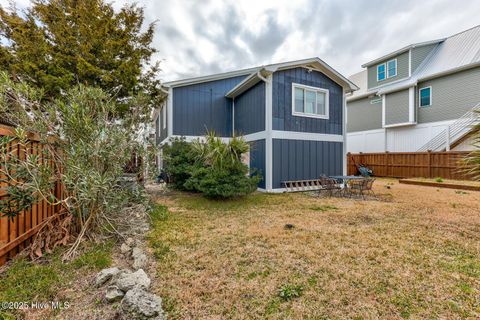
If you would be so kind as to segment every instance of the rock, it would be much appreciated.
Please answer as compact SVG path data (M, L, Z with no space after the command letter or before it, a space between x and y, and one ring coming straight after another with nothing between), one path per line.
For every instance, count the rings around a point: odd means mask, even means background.
M109 286L107 289L105 296L106 301L110 303L112 303L116 301L121 300L125 294L124 292L120 290L117 286Z
M109 268L101 270L97 275L95 281L95 286L99 287L108 281L113 277L117 275L120 271L117 267L112 267L114 268Z
M121 253L125 255L126 254L128 254L131 250L130 246L129 246L125 243L123 243L120 248Z
M133 273L126 272L119 274L116 278L115 283L118 287L118 288L124 292L128 291L135 287L138 287L146 289L150 286L151 281L143 269L140 269Z
M136 319L149 319L154 318L159 320L161 319L165 319L164 313L162 307L162 302L161 298L153 294L147 292L141 288L136 287L127 292L122 302L122 310L130 316Z
M128 239L127 237L125 244L126 242L126 245L130 247L133 246L134 242L134 239L130 237Z
M146 255L142 253L134 257L133 268L136 270L142 269L146 267L147 265L147 257Z
M147 264L147 257L142 249L138 247L134 247L132 251L132 257L134 260L133 264L133 268L136 270L145 268Z

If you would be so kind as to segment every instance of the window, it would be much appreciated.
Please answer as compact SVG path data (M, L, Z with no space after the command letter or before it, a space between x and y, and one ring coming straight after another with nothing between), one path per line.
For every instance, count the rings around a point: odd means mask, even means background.
M382 64L377 66L377 81L380 81L385 80L386 74L386 65L384 64Z
M380 103L382 102L382 98L375 98L370 100L370 104L375 104Z
M423 107L430 106L432 101L432 88L430 87L424 87L426 88L421 88L419 91L419 103L420 107Z
M292 115L301 116L319 118L328 119L328 107L329 91L325 89L312 87L307 86L298 84L292 84L293 92L293 96L292 103L293 101Z
M162 114L163 128L164 130L166 127L166 106L163 106L162 110Z
M393 77L397 75L397 59L395 59L387 62L387 76L388 78Z

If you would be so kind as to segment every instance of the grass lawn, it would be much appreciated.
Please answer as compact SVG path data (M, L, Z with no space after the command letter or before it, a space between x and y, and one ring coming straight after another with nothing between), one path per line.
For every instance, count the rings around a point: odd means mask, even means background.
M77 292L85 288L85 282L91 281L92 276L98 271L109 266L112 262L112 243L104 244L89 244L84 247L80 256L69 263L61 263L61 251L66 248L59 248L51 255L47 256L48 260L43 263L33 263L24 258L18 258L12 261L3 273L0 273L0 302L10 302L45 303L54 302L67 303L71 306L80 308L83 306L76 306L79 300L74 300L81 294ZM0 319L51 319L55 317L63 318L58 314L62 311L58 309L47 308L34 310L0 310Z
M257 194L241 199L223 202L208 200L196 195L178 193L165 196L155 195L155 201L159 204L155 216L154 227L149 236L151 246L158 261L159 292L171 319L217 319L234 318L313 319L440 318L447 319L480 317L480 192L458 192L454 190L398 184L395 180L377 180L374 190L390 201L365 201L335 198L321 199L304 194Z

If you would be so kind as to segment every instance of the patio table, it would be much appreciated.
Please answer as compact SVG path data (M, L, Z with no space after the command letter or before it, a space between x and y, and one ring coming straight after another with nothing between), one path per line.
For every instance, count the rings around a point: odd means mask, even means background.
M366 178L362 176L358 176L349 175L345 176L331 176L329 177L338 180L342 180L342 183L346 183L350 180L361 180Z

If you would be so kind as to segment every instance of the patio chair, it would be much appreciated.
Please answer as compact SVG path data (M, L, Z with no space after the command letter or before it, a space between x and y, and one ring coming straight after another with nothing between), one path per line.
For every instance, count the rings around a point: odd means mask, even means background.
M374 178L368 178L364 179L357 179L348 181L347 185L345 189L345 193L350 197L356 196L360 197L361 196L364 200L366 195L372 195L376 200L376 196L373 191L372 187L375 180Z
M319 180L320 180L320 185L321 187L318 192L318 196L324 193L328 196L332 196L336 194L342 190L341 186L336 179L326 177L326 176L322 175Z

